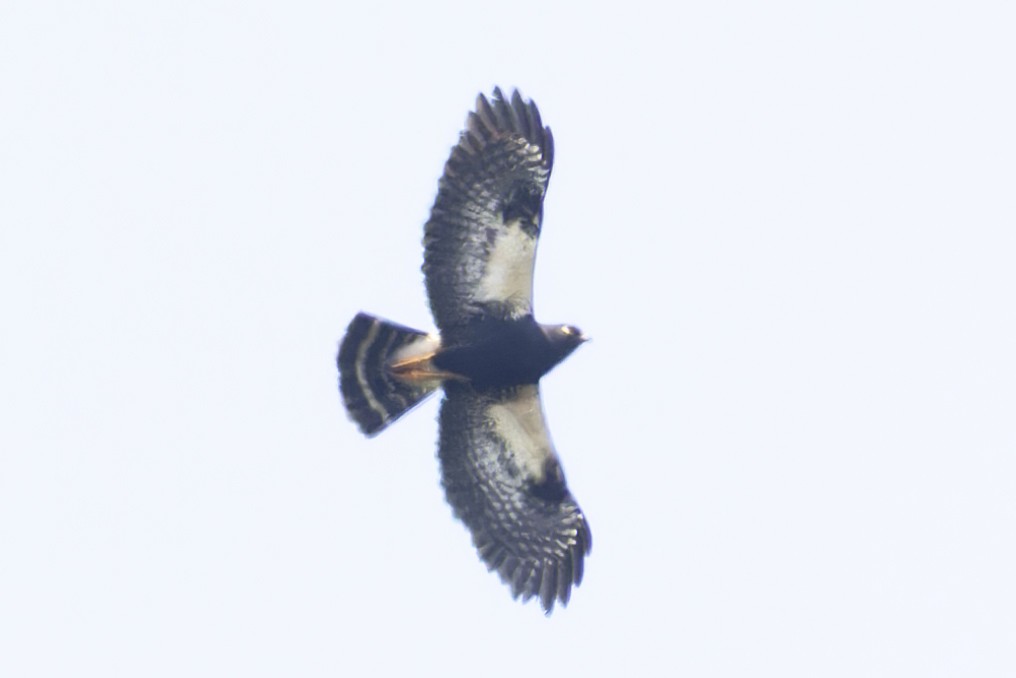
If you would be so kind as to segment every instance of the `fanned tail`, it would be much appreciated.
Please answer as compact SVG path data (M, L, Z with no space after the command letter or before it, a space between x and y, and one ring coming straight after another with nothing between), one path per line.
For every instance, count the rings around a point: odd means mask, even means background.
M349 415L365 435L374 436L431 394L440 384L440 378L428 369L429 361L439 346L438 337L360 312L355 316L348 327L337 356L340 390Z

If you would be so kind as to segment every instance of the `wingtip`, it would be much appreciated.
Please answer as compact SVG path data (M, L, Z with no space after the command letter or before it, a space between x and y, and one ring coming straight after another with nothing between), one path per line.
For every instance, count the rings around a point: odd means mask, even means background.
M476 154L488 144L506 135L517 134L541 149L544 167L551 168L553 160L553 139L550 128L544 125L538 108L533 100L525 98L518 88L512 88L510 96L506 96L503 89L495 85L490 96L482 92L477 94L474 109L467 116L466 125L459 146L470 155Z

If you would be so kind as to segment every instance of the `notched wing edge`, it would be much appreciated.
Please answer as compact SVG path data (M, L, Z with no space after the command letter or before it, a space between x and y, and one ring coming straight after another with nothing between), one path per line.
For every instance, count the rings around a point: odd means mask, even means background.
M553 163L553 138L550 128L544 126L538 108L532 100L525 100L516 88L508 100L499 87L495 87L491 98L478 93L474 110L467 115L466 125L458 143L453 150L452 159L460 152L472 156L478 155L488 145L504 138L516 135L540 149L542 164L549 172Z

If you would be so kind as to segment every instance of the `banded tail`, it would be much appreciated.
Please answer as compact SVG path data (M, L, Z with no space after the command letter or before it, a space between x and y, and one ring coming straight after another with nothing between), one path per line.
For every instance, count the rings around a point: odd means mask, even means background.
M440 385L442 376L430 364L430 360L441 344L436 336L393 323L361 312L356 315L348 327L337 356L340 389L347 410L362 432L368 436L376 435L428 396Z

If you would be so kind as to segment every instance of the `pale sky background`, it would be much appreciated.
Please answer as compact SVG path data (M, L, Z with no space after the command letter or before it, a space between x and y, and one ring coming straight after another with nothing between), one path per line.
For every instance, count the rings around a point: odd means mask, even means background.
M1006 2L744 2L571 4L520 0L512 3L4 2L0 8L0 582L0 676L670 675L681 676L1016 676L1016 10ZM432 330L420 272L422 231L443 165L477 93L497 84L534 98L555 134L557 152L535 278L537 318L575 324L595 338L543 380L546 414L571 487L590 519L595 546L571 605L546 619L535 603L521 606L480 562L440 490L435 454L437 398L372 441L361 438L339 404L333 355L346 324L359 309Z

